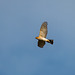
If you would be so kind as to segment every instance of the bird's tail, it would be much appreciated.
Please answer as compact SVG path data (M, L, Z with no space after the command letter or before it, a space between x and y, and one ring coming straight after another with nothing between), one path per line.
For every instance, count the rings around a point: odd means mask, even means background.
M54 41L49 39L48 40L47 42L51 44L53 44Z

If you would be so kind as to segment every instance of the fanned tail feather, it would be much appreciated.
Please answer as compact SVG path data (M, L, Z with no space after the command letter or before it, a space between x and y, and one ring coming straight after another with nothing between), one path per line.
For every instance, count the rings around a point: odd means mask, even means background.
M47 42L51 44L53 44L54 41L49 39L48 40Z

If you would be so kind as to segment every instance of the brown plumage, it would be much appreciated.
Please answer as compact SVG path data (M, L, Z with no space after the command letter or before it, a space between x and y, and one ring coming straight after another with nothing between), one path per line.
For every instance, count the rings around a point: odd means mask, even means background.
M46 44L44 43L47 42L51 44L53 44L53 40L46 39L47 33L47 22L44 22L41 26L39 36L35 38L38 39L38 45L40 48L44 48L42 47Z

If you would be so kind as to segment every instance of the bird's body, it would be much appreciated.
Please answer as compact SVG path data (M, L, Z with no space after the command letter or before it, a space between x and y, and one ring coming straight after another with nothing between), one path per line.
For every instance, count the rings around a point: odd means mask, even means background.
M35 38L38 39L38 46L41 48L43 48L44 44L45 46L45 42L47 42L53 44L53 40L46 39L47 33L47 22L44 22L41 26L39 36Z
M36 39L46 41L47 41L49 40L43 37L39 36L40 37L36 37Z

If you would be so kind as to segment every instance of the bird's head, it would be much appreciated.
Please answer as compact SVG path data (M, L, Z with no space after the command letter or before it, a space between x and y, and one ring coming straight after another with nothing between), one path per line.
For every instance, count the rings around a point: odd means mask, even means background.
M35 37L35 39L38 39L38 37Z

